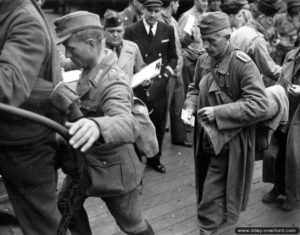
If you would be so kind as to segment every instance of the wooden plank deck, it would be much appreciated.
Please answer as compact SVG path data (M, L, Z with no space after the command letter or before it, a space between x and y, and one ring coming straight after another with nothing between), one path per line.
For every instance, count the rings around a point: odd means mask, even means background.
M162 161L165 165L167 169L167 173L163 175L146 168L143 180L143 213L151 225L152 225L156 235L194 235L198 234L197 223L193 157L192 152L192 148L188 148L171 145L169 135L167 132ZM289 227L295 226L300 228L300 202L298 202L296 209L290 212L282 211L279 204L266 204L261 201L263 195L272 188L271 184L262 183L262 160L255 163L254 174L250 198L247 211L241 214L238 224L222 227L219 234L224 235L234 235L236 227L276 227L280 226ZM110 235L122 235L122 233L109 213L105 205L100 199L94 198L90 198L86 201L85 206L88 212L93 234Z

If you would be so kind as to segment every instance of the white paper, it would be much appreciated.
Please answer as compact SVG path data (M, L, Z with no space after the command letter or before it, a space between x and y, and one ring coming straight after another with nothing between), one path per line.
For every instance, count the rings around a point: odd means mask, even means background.
M183 109L182 108L181 118L184 122L185 123L193 127L194 127L195 121L195 116L193 115L191 119L188 119L189 114L188 114L187 110Z
M132 80L131 87L134 88L142 84L145 80L149 80L156 76L160 74L161 67L162 63L162 59L161 58L153 62L145 67L140 71L138 73L134 74Z
M73 70L71 71L63 72L63 81L67 83L79 80L81 74L81 70Z
M189 15L187 22L184 28L184 32L185 32L190 35L192 35L192 30L195 24L195 17L193 15Z

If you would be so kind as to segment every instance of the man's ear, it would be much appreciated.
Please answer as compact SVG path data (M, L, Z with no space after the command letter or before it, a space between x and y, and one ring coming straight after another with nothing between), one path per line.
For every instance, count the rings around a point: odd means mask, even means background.
M88 39L87 41L88 45L92 48L95 48L96 47L96 43L94 39Z

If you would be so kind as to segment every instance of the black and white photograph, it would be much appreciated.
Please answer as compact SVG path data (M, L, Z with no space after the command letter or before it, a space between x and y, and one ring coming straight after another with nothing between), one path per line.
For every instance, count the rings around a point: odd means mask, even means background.
M300 0L0 0L0 235L211 235L300 234Z

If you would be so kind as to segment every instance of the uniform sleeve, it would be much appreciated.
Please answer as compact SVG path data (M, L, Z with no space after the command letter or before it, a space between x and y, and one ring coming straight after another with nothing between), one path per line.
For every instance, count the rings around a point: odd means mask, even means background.
M42 66L42 64L47 58L49 51L49 41L40 22L32 16L29 15L25 17L16 17L11 24L8 30L6 39L0 54L0 102L15 106L20 106L29 96L34 86Z
M176 50L175 38L174 29L172 26L170 26L169 31L169 37L168 52L168 65L174 70L176 69L177 63L178 58Z
M189 86L188 91L184 105L184 108L187 109L193 109L195 112L197 108L197 104L199 97L199 85L201 78L200 66L201 64L201 57L200 57L197 62L195 70L194 79L193 83L190 83Z
M138 131L138 124L136 120L132 114L132 93L131 89L129 85L129 80L124 73L120 77L118 73L117 75L114 74L105 80L100 93L102 102L102 109L104 113L104 117L97 117L92 120L96 121L100 129L101 136L105 143L133 143L137 137Z
M275 63L273 59L271 57L266 46L266 41L262 38L258 37L253 45L255 49L253 49L253 59L255 62L260 72L264 75L272 79L277 81L279 79L281 72L281 67Z
M252 61L245 64L239 68L237 79L239 81L239 88L241 91L241 98L235 102L221 105L217 106L214 106L214 110L217 124L219 130L228 130L243 127L249 126L255 124L259 119L267 114L268 108L268 102L263 82L259 75L260 75L258 69Z
M142 56L138 46L136 46L136 53L135 58L134 73L140 72L139 71L147 64L145 64Z

